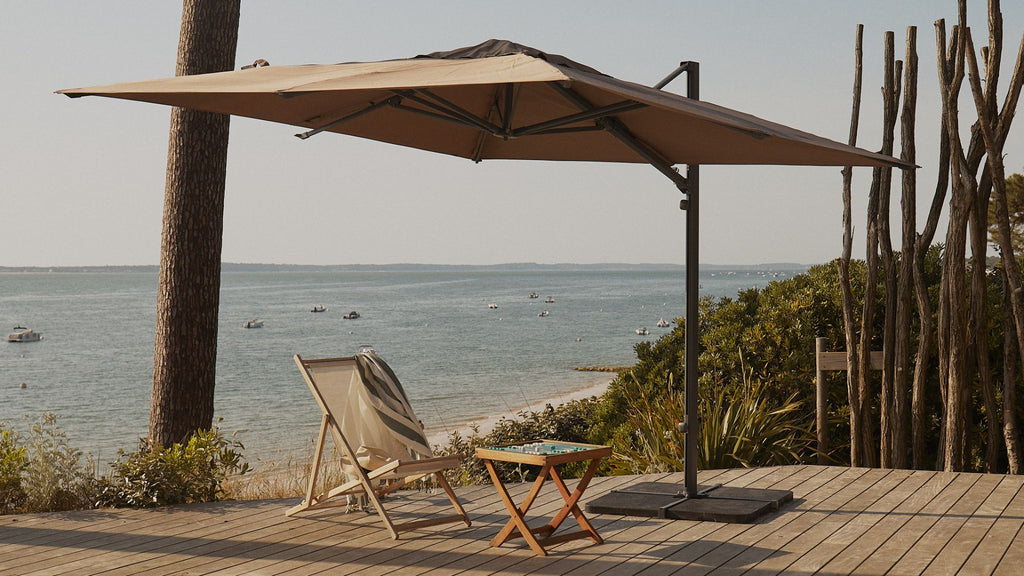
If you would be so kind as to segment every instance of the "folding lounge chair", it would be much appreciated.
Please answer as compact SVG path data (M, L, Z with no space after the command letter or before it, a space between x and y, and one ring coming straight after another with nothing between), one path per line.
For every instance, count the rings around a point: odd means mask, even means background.
M463 456L434 457L419 423L398 380L387 364L372 351L345 358L312 359L294 358L322 411L323 416L304 502L286 511L288 516L307 510L346 505L347 496L364 494L378 513L393 539L398 539L398 532L462 520L469 527L470 521L452 489L440 471L458 466ZM392 521L381 500L388 493L432 474L446 493L457 513L398 524ZM324 458L325 440L329 429L335 448L340 454L342 467L350 481L321 493L315 493L320 466Z

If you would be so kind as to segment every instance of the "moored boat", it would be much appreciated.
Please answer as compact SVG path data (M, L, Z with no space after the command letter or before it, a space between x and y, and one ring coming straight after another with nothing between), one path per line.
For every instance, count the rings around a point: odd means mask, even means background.
M42 334L32 330L23 326L15 326L13 332L7 336L7 342L16 342L20 343L31 342L36 342L42 340Z
M264 322L257 318L253 319L248 321L243 324L246 329L263 328Z
M344 319L357 319L361 316L360 315L357 311L353 310L343 316Z

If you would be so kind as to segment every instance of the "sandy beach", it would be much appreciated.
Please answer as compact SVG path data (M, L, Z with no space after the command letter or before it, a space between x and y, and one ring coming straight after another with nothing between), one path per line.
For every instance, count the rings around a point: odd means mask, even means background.
M503 419L514 418L522 411L539 411L548 403L555 407L569 402L603 394L615 378L615 374L609 373L594 372L590 383L582 387L569 391L565 391L554 396L525 404L512 407L512 411L459 423L449 423L447 428L437 423L428 424L426 428L427 437L432 446L445 445L451 432L457 431L464 436L469 434L473 426L478 427L480 433L485 434L489 432Z

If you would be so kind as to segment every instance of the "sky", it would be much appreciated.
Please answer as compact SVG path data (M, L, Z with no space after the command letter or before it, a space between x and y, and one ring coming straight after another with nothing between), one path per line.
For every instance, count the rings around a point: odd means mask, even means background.
M883 32L895 31L898 58L902 58L906 26L917 26L920 67L917 125L919 219L923 221L935 184L939 117L934 21L945 17L948 29L956 19L956 0L776 0L615 2L602 0L491 2L367 2L242 0L236 68L262 57L273 65L385 60L472 45L490 38L506 39L565 56L622 79L652 86L684 60L700 61L702 99L845 143L849 130L856 24L865 24L864 87L858 146L880 149ZM680 194L669 180L645 164L490 161L479 163L330 133L299 141L293 127L234 117L231 125L222 260L230 262L295 264L673 263L684 262L685 214L678 209ZM180 20L180 2L126 0L85 2L0 0L0 103L0 211L4 241L0 243L0 266L148 265L158 263L170 109L163 106L98 98L68 99L54 90L174 75ZM822 263L839 256L842 245L840 168L705 166L701 172L700 261L713 264ZM1003 2L1005 37L1000 102L1024 29L1024 2ZM870 169L858 167L854 174L854 257L862 257ZM1008 173L1024 172L1024 119L1019 117L1004 151ZM987 38L984 1L968 0L975 39ZM967 89L960 110L974 114ZM665 89L685 93L682 78Z

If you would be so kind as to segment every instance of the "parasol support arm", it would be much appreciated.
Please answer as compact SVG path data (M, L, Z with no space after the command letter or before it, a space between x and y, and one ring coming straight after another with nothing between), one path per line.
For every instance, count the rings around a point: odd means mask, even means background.
M690 69L690 65L695 63L687 61L682 61L676 69L662 80L653 86L653 88L660 90L680 75Z
M670 179L683 194L687 193L687 179L682 175L659 153L637 138L616 118L605 114L595 119L595 124L609 133L649 163L656 169ZM549 86L580 109L583 114L592 113L601 109L595 107L588 101L570 88L565 87L556 82L549 82Z

